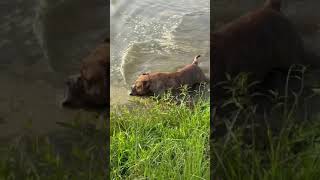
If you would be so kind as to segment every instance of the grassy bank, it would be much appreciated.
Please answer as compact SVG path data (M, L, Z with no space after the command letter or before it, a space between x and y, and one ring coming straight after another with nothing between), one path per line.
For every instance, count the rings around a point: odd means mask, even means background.
M242 133L238 132L234 133L229 139L219 140L212 142L212 149L211 153L212 161L212 170L215 178L218 179L234 180L232 179L254 180L258 179L265 180L302 180L306 179L311 180L318 180L320 175L320 140L320 122L316 122L306 125L298 126L292 124L283 129L280 135L273 136L269 130L268 140L264 147L259 147L254 144L247 144L241 139ZM257 139L258 141L262 139Z
M161 99L141 99L134 102L132 106L119 106L111 108L111 179L132 179L137 178L160 179L209 179L209 117L209 101L201 98L195 103L190 102L190 96L184 93L178 102L169 95ZM33 132L31 123L27 123L24 131L15 137L1 141L0 156L0 179L27 179L31 180L44 179L52 180L61 179L84 179L93 180L106 179L109 170L106 166L107 157L106 150L106 135L107 121L101 124L101 119L84 114L80 114L68 123L58 123L63 127L61 131L43 135L39 135Z
M215 179L245 180L249 179L254 180L258 179L273 180L295 180L307 179L314 180L319 179L320 173L320 133L319 108L320 97L315 94L303 95L303 92L307 89L303 83L303 77L298 77L301 87L296 91L290 91L287 83L283 94L271 90L269 94L263 94L270 105L268 113L257 112L260 105L253 100L254 95L248 91L249 87L247 82L239 77L236 84L234 79L232 85L228 88L232 94L226 101L227 106L233 106L232 110L228 111L222 115L216 117L215 122L223 121L226 128L224 136L217 137L217 126L213 133L213 137L211 141L211 153L212 173Z
M1 141L0 158L0 179L17 180L40 180L44 179L49 180L66 180L73 179L102 180L107 178L106 157L106 124L101 124L99 119L95 117L79 114L79 117L69 123L60 123L63 128L58 132L51 133L46 135L37 135L32 129L32 125L28 124L23 132L15 137Z
M148 99L136 101L132 107L128 106L119 106L111 108L111 176L115 179L132 179L136 178L159 179L209 179L209 131L210 107L209 100L201 98L194 104L189 102L189 98L185 93L178 104L170 95L161 99Z

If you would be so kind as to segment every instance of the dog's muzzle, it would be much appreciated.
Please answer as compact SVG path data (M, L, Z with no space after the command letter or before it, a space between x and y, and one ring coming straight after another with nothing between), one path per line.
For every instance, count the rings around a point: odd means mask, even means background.
M131 88L131 92L128 94L131 96L135 96L136 94L135 86L133 85Z
M64 99L62 101L62 106L68 106L72 104L74 100L74 91L78 88L80 80L80 74L75 75L71 76L65 81L66 88L65 89L64 95Z

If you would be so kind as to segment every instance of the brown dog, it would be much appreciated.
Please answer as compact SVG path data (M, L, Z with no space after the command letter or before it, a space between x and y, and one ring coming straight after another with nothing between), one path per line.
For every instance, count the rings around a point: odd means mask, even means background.
M281 6L280 0L267 0L263 7L257 9L229 23L217 30L212 34L213 62L212 61L213 84L225 80L225 74L227 73L234 76L241 72L250 72L253 78L260 80L264 80L271 71L275 69L287 69L293 64L303 64L307 65L311 63L307 57L304 48L303 41L289 20L280 12Z
M70 76L66 82L67 87L65 99L62 103L63 106L73 107L92 106L102 106L107 104L107 95L109 86L107 83L107 69L110 65L109 58L109 40L108 38L92 51L88 56L83 59L79 74L72 76Z
M147 73L144 73L138 77L131 89L130 96L139 96L158 95L162 93L166 90L171 89L175 90L184 85L192 86L199 83L207 81L207 79L202 71L198 65L198 59L201 55L197 55L193 60L192 64L187 65L181 69L176 72L171 73L169 72Z

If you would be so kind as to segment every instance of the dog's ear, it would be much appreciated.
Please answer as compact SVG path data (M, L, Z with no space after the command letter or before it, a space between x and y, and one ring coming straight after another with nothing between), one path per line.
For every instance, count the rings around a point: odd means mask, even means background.
M142 75L148 75L150 73L147 72L143 72Z

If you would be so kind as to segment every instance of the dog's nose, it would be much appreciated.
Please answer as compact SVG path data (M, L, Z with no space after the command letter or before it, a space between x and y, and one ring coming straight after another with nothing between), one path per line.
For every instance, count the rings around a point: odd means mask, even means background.
M66 81L65 79L65 83L68 87L69 86L72 84L72 81L69 77Z
M129 94L130 96L134 96L135 94L134 90L132 89Z
M69 100L63 100L61 104L62 104L63 107L67 106L71 104Z

